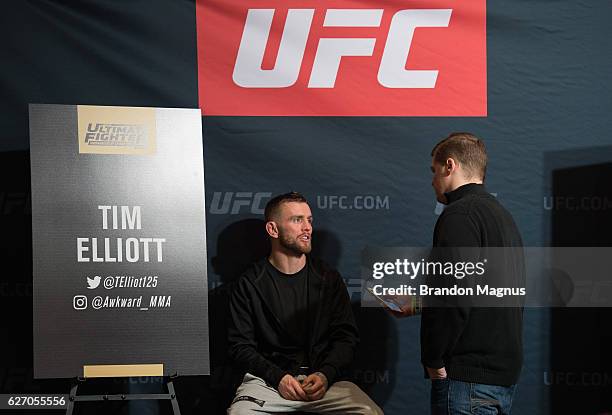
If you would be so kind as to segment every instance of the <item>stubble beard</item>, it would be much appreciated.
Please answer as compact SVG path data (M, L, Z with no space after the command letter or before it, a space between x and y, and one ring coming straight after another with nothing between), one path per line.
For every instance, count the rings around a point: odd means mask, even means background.
M312 246L310 242L306 245L301 245L297 239L293 239L284 235L282 235L279 241L281 246L291 252L299 256L303 254L308 254L312 251Z

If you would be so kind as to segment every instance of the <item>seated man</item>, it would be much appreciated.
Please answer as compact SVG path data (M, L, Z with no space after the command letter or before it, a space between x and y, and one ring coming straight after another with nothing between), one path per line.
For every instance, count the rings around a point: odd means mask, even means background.
M338 381L342 370L351 363L358 340L358 335L347 290L338 272L307 255L311 252L312 214L305 198L296 192L277 196L269 201L265 209L266 230L271 240L271 253L268 257L252 265L236 283L230 302L229 352L235 363L246 372L242 383L238 388L228 414L307 412L346 414L383 414L382 410L356 385L347 381Z

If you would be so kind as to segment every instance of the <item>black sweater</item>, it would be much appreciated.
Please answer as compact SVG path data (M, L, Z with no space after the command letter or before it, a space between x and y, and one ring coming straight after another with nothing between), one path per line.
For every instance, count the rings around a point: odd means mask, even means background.
M448 378L468 382L507 386L517 383L523 361L522 344L522 307L500 308L463 307L424 308L421 323L421 361L424 366L434 368L446 367ZM448 205L439 218L435 226L433 248L456 247L522 247L522 240L511 214L480 184L467 184L447 194ZM508 262L513 264L514 280L524 281L525 276L523 251L519 249L504 250Z
M309 361L311 372L321 371L326 376L330 386L352 362L358 339L358 334L347 289L338 272L329 268L321 261L307 257L309 317L308 328L310 334L305 348L294 335L285 316L279 315L273 306L277 292L268 272L266 272L266 259L252 265L238 281L232 293L230 303L229 354L242 370L262 378L276 389L282 377L286 374L292 374L303 361Z

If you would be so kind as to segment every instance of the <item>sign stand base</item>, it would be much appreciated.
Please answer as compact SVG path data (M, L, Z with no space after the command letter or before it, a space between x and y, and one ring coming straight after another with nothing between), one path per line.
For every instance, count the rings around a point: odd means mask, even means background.
M85 381L87 379L80 377L72 380L71 389L67 405L66 415L72 415L76 402L109 401L145 400L170 400L171 402L173 413L175 415L180 415L180 411L173 383L173 379L177 377L176 375L169 378L164 378L164 381L168 390L168 393L155 394L115 394L111 395L107 394L101 395L77 395L77 389L80 383Z

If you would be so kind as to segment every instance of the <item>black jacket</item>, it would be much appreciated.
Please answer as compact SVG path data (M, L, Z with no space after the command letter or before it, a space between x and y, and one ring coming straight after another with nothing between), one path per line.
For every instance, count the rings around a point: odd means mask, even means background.
M421 359L424 366L434 368L446 367L448 378L468 382L508 386L517 383L523 360L522 343L522 307L460 307L424 308L421 323ZM449 203L437 221L434 232L433 246L450 253L449 247L514 247L503 251L506 272L513 281L524 282L525 274L521 237L511 214L480 184L468 184L446 194Z
M321 261L307 257L308 283L310 342L306 347L299 347L283 323L283 319L276 315L269 305L268 300L274 293L273 287L265 269L267 258L253 264L239 279L232 293L230 302L229 353L234 362L244 371L260 377L270 385L276 388L284 375L288 373L295 374L299 361L308 360L312 372L319 371L326 375L330 386L352 361L358 341L358 332L354 319L346 286L338 272L329 268Z

